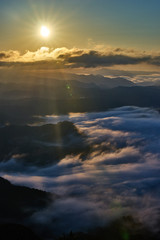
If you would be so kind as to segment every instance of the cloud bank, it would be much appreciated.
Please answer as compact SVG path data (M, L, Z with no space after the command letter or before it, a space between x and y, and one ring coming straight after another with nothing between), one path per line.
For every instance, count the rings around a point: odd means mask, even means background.
M144 52L133 50L118 48L110 48L101 50L81 49L75 48L69 49L65 47L53 49L49 49L48 47L42 47L36 51L32 52L31 51L27 51L23 54L17 51L0 51L0 66L32 66L36 67L37 66L41 66L51 68L89 68L104 67L108 67L118 65L134 65L144 63L142 64L147 64L156 66L160 66L160 53L148 52Z

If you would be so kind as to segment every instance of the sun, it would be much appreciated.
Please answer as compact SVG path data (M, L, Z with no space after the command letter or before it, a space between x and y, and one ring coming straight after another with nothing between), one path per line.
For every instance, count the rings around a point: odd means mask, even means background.
M50 31L48 27L44 26L42 26L41 29L40 33L42 37L46 38L49 37L50 33Z

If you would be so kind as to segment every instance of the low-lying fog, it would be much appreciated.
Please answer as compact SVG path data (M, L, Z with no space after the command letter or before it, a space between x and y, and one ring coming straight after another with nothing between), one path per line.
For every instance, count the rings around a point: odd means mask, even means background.
M159 202L160 194L160 137L160 116L158 111L149 108L127 107L121 107L110 111L93 113L81 113L57 116L50 116L40 117L42 124L53 123L57 123L65 120L73 122L77 128L87 136L87 141L93 148L83 157L79 154L75 156L71 155L67 156L49 167L24 166L19 160L12 159L6 162L0 162L1 176L19 185L24 185L44 190L58 194L59 198L48 208L33 215L30 220L44 225L53 229L53 231L70 230L77 231L86 230L95 226L101 226L116 218L123 215L130 214L136 217L156 231L158 228L158 222L160 218L160 206ZM21 170L23 168L23 175Z

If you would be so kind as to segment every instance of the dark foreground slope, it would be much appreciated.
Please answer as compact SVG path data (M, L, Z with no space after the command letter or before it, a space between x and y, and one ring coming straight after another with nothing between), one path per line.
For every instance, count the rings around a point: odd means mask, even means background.
M0 177L0 239L7 240L30 240L28 239L35 240L40 240L40 238L34 234L34 232L27 227L19 224L25 224L32 215L38 211L48 206L52 200L57 198L57 196L44 191L37 190L22 186L17 186L12 184L8 181Z
M22 186L17 186L12 184L8 181L0 177L0 223L8 222L12 222L16 221L20 222L26 220L26 218L31 216L34 213L39 210L44 208L50 204L51 202L51 198L52 200L57 197L56 196L46 192Z
M59 239L60 240L109 240L158 240L160 239L160 235L156 233L151 232L148 228L144 226L139 222L134 219L130 216L126 216L114 221L109 225L105 227L97 228L87 233L74 233L70 232L70 234L61 236Z
M38 236L29 228L19 224L0 224L0 239L7 240L41 240L43 239Z

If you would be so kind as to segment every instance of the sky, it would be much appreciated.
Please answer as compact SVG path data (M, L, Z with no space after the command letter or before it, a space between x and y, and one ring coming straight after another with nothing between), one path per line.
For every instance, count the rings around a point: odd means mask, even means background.
M47 54L57 49L61 49L61 58L66 54L75 53L70 57L82 57L75 62L74 68L77 67L77 61L79 63L78 67L83 67L87 68L96 67L100 67L95 60L95 55L107 56L116 55L116 62L109 59L106 64L101 58L101 67L108 67L118 65L120 70L124 65L124 69L130 65L130 69L135 70L135 64L138 71L143 64L143 69L148 65L150 70L154 71L158 71L160 58L159 50L160 34L160 17L159 13L160 5L160 0L136 0L132 1L128 0L53 0L0 0L0 28L1 32L0 37L0 65L4 67L4 65L11 66L11 62L31 62L44 61L53 60L53 56ZM43 25L48 27L51 33L48 38L43 38L40 34L40 30ZM59 65L58 68L73 66L73 59L66 60L65 55L65 63ZM44 46L46 50L45 57L41 54L40 58L32 57L38 54L44 52ZM87 64L81 61L87 53ZM97 51L95 54L88 54L87 50ZM129 61L122 59L120 55L129 57ZM28 52L32 53L30 57L25 55ZM120 59L117 61L117 52ZM78 50L82 51L79 55ZM136 60L132 58L136 56ZM111 60L112 64L108 64ZM58 61L60 59L58 54Z
M159 13L160 3L158 0L136 0L132 1L124 0L82 0L44 0L20 0L0 0L0 24L1 34L0 38L1 46L1 50L15 49L16 50L25 50L27 49L34 50L42 44L41 39L38 39L38 30L39 25L46 23L50 25L54 32L49 43L62 48L61 44L65 44L65 47L88 47L88 44L93 41L99 44L104 44L119 47L135 47L140 49L159 50L160 32L160 17Z

